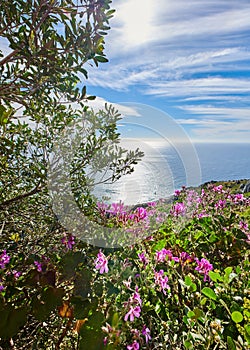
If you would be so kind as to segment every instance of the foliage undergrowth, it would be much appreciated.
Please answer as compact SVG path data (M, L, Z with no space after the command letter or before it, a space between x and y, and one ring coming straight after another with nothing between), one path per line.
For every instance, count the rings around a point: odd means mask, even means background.
M63 230L59 224L52 237L47 235L29 245L28 235L21 232L1 237L0 274L1 283L0 302L1 315L0 324L0 345L2 349L129 349L250 349L250 291L249 286L250 200L239 193L232 193L221 185L209 185L201 190L183 188L175 192L173 201L169 207L162 201L131 210L118 203L109 206L99 202L98 209L105 225L117 225L130 231L139 224L146 229L144 239L124 248L99 248L88 245Z

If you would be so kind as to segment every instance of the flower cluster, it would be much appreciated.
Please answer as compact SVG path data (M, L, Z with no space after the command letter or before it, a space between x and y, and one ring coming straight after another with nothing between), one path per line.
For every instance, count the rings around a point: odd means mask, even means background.
M42 272L42 263L41 263L38 261L34 261L34 265L36 266L38 272Z
M145 343L148 344L148 343L152 338L151 339L150 329L145 325L143 325L141 332L137 329L133 329L131 332L134 334L135 338L132 344L127 345L127 350L136 350L140 349L140 343L144 342L143 341L143 340L140 336L142 335L145 339Z
M174 203L172 210L171 209L171 214L176 217L181 216L179 215L184 215L186 211L186 207L184 203L180 202L179 202L175 204Z
M162 291L165 296L166 294L166 289L170 289L170 286L168 284L168 277L166 276L164 276L164 272L165 271L161 270L158 272L155 271L154 275L155 279L155 285L161 286L160 287L160 291Z
M3 269L6 267L4 266L10 262L10 256L8 255L7 254L5 249L2 254L0 256L0 268Z
M98 271L99 269L100 274L107 273L108 273L109 269L108 268L108 261L107 257L103 254L101 250L100 250L97 255L97 259L95 261L95 267Z
M156 251L155 259L157 263L161 262L165 262L166 260L167 257L170 262L172 260L178 262L179 260L179 258L178 257L174 257L171 251L164 248L162 250L158 251Z
M64 236L61 241L63 241L61 242L65 245L67 249L71 250L73 249L73 245L75 245L75 237L73 235L64 233Z
M198 265L195 269L196 270L202 274L204 274L204 281L210 280L208 275L209 271L213 270L213 265L209 263L209 261L204 258L203 257L200 261L198 258L195 258L195 262L196 261Z
M136 286L135 291L128 301L124 303L125 307L129 309L129 311L125 314L124 319L126 321L129 319L131 322L134 321L135 316L137 318L139 318L140 317L142 301L140 295L138 291L138 286Z

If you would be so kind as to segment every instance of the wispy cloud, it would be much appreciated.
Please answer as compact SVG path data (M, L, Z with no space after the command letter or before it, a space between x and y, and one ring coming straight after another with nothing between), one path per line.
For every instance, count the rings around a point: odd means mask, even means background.
M106 46L106 51L111 63L90 72L90 84L96 87L102 87L102 91L113 91L113 96L120 96L118 100L123 100L123 94L132 92L133 96L140 95L140 101L154 101L155 105L167 112L170 107L171 114L187 131L192 138L197 139L235 140L244 141L250 140L250 127L249 123L250 105L249 101L250 89L250 47L249 43L250 27L250 0L232 1L225 0L191 1L153 0L114 0L113 5L117 10L114 18L111 23L112 29L107 39Z

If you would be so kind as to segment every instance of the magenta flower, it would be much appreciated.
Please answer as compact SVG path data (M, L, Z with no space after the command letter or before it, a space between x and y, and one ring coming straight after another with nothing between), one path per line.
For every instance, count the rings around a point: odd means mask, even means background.
M16 279L20 277L22 273L19 271L19 272L15 270L12 271L13 275Z
M248 229L248 224L242 221L240 221L239 224L240 229L244 231L247 231Z
M101 252L101 249L97 255L97 259L95 261L95 267L98 271L99 269L100 274L103 274L104 272L108 273L109 269L108 268L108 260L105 255Z
M139 350L140 348L140 347L139 343L135 340L134 341L131 345L127 345L127 350Z
M213 270L213 265L209 263L209 261L204 258L202 258L199 262L199 259L197 258L195 258L195 262L196 261L198 265L195 269L196 270L202 274L204 274L204 281L205 281L209 280L208 273L209 271Z
M73 235L69 234L70 235L64 234L64 236L61 241L62 241L62 242L67 248L71 250L72 249L74 244L75 244L75 240L74 242L75 239Z
M111 207L108 211L107 209L107 212L114 216L122 213L125 212L124 204L121 202L117 203L113 203L112 202Z
M166 289L170 289L170 286L166 283L168 283L168 277L166 276L164 276L164 271L162 270L158 271L160 272L155 272L155 284L160 286L160 291L162 291L165 296L166 294Z
M34 261L34 265L36 266L38 272L42 272L42 264L40 262L36 261Z
M221 199L215 204L215 208L218 209L222 209L226 207L226 200L221 200Z
M176 262L180 261L179 260L179 258L174 256L173 255L171 251L170 250L166 250L166 256L168 256L168 260L172 260Z
M181 190L177 190L179 189L175 190L174 195L175 196L179 196L181 194Z
M164 247L162 250L158 251L156 251L155 260L158 262L164 262L166 258L167 254L167 251Z
M237 193L239 194L235 194L234 199L233 198L234 203L238 203L239 202L244 201L244 199L245 199L243 194Z
M136 214L139 220L142 220L147 217L147 213L146 209L142 207L138 207L136 211Z
M204 217L208 217L208 215L205 210L203 210L195 216L199 219L200 219Z
M145 265L147 265L149 261L145 255L143 251L142 253L138 253L139 260Z
M4 287L1 283L0 286L0 292L4 290Z
M184 215L186 210L185 205L184 203L176 203L173 207L171 211L171 213L172 215L177 217L181 214Z
M139 293L138 292L138 286L136 286L135 290L136 290L133 294L133 296L131 298L131 303L137 304L141 305L142 303L142 301Z
M10 256L6 254L6 250L4 250L2 254L0 256L0 267L1 269L5 268L5 265L9 263L10 260Z
M168 257L168 260L173 260L177 262L179 261L179 258L178 257L174 257L171 251L170 250L166 250L164 247L161 251L156 251L156 255L155 258L157 262L163 262L167 259L165 258Z
M142 335L146 336L145 337L145 340L147 344L150 339L151 341L150 329L145 326L147 325L144 325L142 329Z
M217 185L219 186L214 186L213 189L213 191L219 193L223 193L224 192L223 187L222 185Z
M124 316L124 320L127 321L128 319L129 318L131 322L134 321L135 316L136 317L139 318L140 316L141 308L138 306L133 307L132 305L131 305L129 310L127 314Z
M154 201L150 202L147 203L149 207L154 207L158 204Z
M97 202L97 208L101 215L104 216L106 213L107 208L108 210L108 205L103 202Z
M187 261L191 261L189 262L193 261L193 258L186 252L181 252L180 255L180 261L184 263Z

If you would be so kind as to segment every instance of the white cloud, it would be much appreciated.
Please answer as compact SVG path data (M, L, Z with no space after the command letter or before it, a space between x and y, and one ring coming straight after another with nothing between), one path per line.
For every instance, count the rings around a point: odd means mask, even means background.
M248 121L248 126L250 129L250 108L234 108L218 107L203 105L185 105L180 107L182 109L191 114L196 114L208 116L219 116L220 118L227 119L233 119L244 120Z
M128 106L121 104L117 103L113 103L104 99L105 98L98 97L97 96L95 100L86 101L88 102L85 104L92 108L96 111L103 109L106 103L109 105L111 105L116 108L123 117L130 116L136 117L140 117L141 116L136 109L131 107L132 106Z
M210 94L210 96L221 94L250 93L250 80L246 79L232 78L224 78L219 76L217 77L212 77L195 79L171 80L172 81L152 82L151 87L147 89L146 93L150 95L169 96L177 96L182 97L186 96L195 97Z

